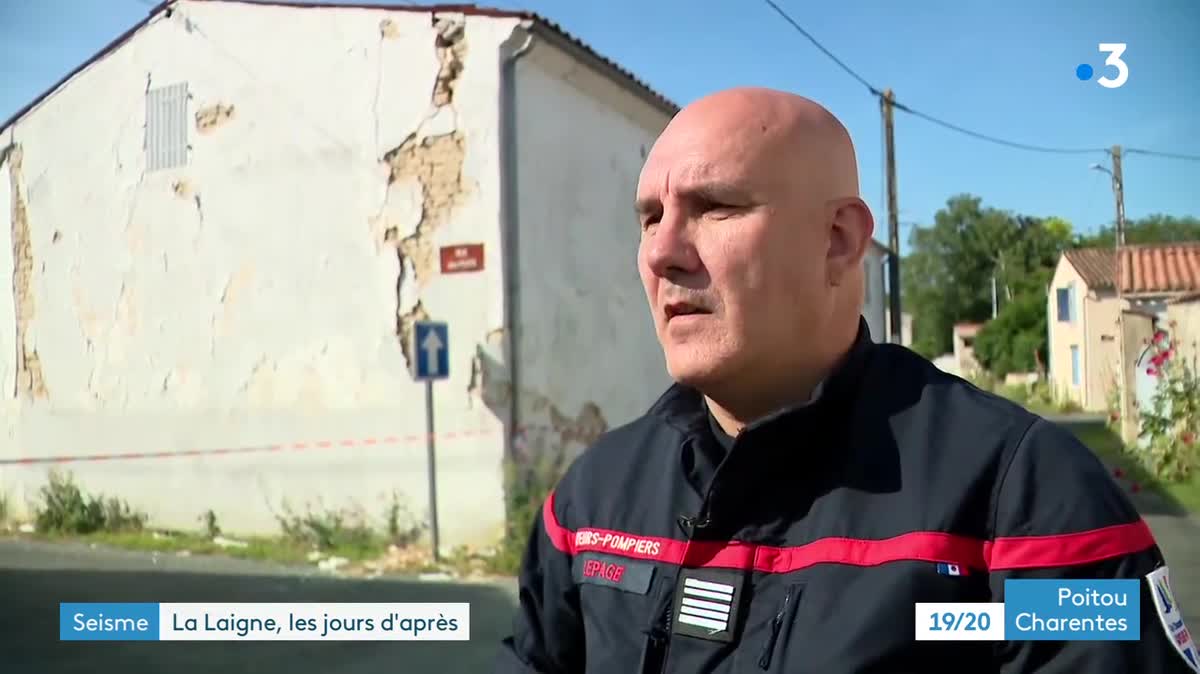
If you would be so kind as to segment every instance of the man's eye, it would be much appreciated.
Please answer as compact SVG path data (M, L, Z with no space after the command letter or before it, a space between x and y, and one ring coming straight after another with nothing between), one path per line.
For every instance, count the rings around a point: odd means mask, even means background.
M728 204L716 202L709 202L704 205L703 210L704 214L711 217L722 218L732 216L741 209L736 206Z
M651 215L653 216L648 216L641 219L641 229L644 231L649 229L660 222L661 216L657 215Z

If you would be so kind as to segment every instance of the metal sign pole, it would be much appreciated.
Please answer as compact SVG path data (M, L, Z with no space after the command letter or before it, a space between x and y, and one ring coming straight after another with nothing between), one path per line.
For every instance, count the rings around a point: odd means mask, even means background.
M425 382L427 455L428 471L430 528L432 547L432 557L435 562L440 561L440 535L437 509L435 431L433 386L435 380L447 378L449 373L448 338L448 326L445 322L419 321L414 325L412 349L415 353L415 379Z
M436 483L435 433L433 385L433 379L427 379L425 383L426 394L427 450L430 518L431 522L432 554L434 562L440 561L440 548Z

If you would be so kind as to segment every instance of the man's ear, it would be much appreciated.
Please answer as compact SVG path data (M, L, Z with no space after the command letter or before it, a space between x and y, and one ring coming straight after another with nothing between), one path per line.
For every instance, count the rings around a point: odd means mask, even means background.
M843 284L847 274L857 270L861 263L874 232L874 220L870 210L863 200L857 197L853 197L833 202L834 210L830 225L830 239L827 264L830 284L836 286Z

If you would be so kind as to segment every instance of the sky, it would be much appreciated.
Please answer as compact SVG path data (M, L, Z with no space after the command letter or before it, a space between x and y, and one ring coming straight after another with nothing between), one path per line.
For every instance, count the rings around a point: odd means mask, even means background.
M894 89L897 101L920 112L975 132L1018 143L1059 148L1106 148L1112 145L1200 157L1200 3L1193 0L1006 0L844 0L840 2L774 1L805 30L876 89ZM877 98L761 0L497 0L479 5L534 11L552 20L680 105L729 86L758 85L793 91L822 103L844 122L857 146L862 191L876 218L876 238L887 242L881 114ZM981 197L986 205L1027 215L1064 217L1083 233L1115 219L1110 178L1090 165L1110 162L1106 153L1062 154L1027 151L987 142L897 110L895 121L897 192L903 249L913 223L928 224L950 196L967 192ZM156 3L152 0L0 0L0 120L7 118L140 19ZM1200 162L1129 153L1123 161L1127 218L1155 213L1200 216ZM1104 89L1094 79L1116 71L1104 66L1101 42L1126 42L1127 83L1119 89ZM1075 69L1085 62L1096 70L1091 81L1078 80Z

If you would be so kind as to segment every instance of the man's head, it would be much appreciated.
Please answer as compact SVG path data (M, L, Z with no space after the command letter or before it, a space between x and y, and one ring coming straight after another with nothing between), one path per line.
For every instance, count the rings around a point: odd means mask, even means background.
M824 108L803 97L766 89L740 88L713 94L686 107L671 122L651 149L639 181L636 204L642 228L638 265L671 377L717 399L754 397L765 388L815 385L856 332L863 294L862 257L873 233L872 215L859 197L854 149L846 129Z

